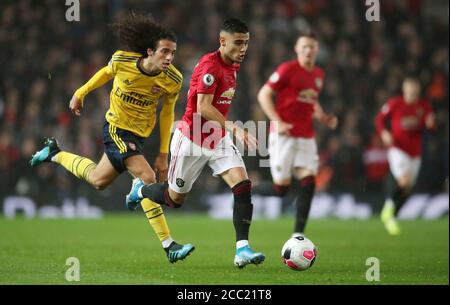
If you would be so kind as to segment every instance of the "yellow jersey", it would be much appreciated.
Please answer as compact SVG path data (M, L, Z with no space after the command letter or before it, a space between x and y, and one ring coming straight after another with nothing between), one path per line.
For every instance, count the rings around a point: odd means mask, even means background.
M156 112L159 100L164 97L164 104L160 115L161 133L161 152L167 152L170 139L170 134L173 121L173 115L175 104L182 87L183 78L181 73L171 64L167 69L154 76L145 73L140 67L140 61L144 58L138 53L123 51L116 51L113 55L107 66L98 71L86 84L75 92L75 95L82 100L88 93L104 84L108 81L114 78L113 86L110 95L110 106L105 116L106 120L112 125L132 132L137 135L143 137L147 137L151 134L156 122Z

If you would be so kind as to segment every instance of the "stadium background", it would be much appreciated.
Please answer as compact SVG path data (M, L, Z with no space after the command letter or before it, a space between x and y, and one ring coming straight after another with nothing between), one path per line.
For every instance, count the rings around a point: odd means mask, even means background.
M64 18L67 7L64 1L5 0L0 2L0 109L0 203L14 195L31 198L38 206L50 205L61 206L66 199L88 198L90 204L109 210L124 210L124 195L129 191L130 177L124 173L106 191L98 192L57 166L45 165L32 169L28 164L30 156L42 143L44 137L52 135L58 138L64 149L98 160L103 152L101 129L108 103L110 84L87 96L81 118L74 118L67 107L73 92L109 61L113 52L121 46L107 25L128 11L151 14L176 32L179 40L175 64L184 75L184 87L176 108L176 119L180 119L184 111L186 94L193 67L202 54L216 50L218 46L218 29L224 17L235 16L248 22L251 35L249 50L238 77L239 84L230 120L266 120L256 100L257 91L280 62L294 57L293 46L299 30L311 26L319 35L322 48L317 62L327 73L325 88L320 100L326 110L338 114L340 127L332 133L318 125L318 139L321 158L320 191L332 194L352 193L359 200L371 202L375 210L380 209L388 179L387 163L370 164L370 153L378 151L373 122L375 114L390 95L399 93L402 77L408 73L418 73L424 86L423 92L431 101L437 115L438 131L434 134L425 134L423 166L415 192L435 194L448 192L448 22L448 1L395 0L382 2L381 22L368 22L365 18L366 10L365 1L332 0L294 1L238 1L161 1L113 0L81 1L80 22L69 22ZM226 191L226 186L218 179L212 178L206 169L196 184L183 212L206 210L205 196ZM269 168L258 168L258 158L245 158L252 180L270 179ZM151 165L158 151L159 129L145 144L146 155ZM292 198L285 200L286 207Z

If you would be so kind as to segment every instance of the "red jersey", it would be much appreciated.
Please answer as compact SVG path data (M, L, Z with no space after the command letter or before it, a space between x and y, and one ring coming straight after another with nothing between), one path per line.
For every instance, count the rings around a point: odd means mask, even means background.
M314 103L318 102L318 98L323 86L325 75L324 71L316 66L311 72L302 67L297 60L292 60L284 63L279 66L266 83L269 86L277 93L275 108L277 113L282 120L293 125L293 127L290 131L289 136L307 138L313 138L315 134L313 127L313 121Z
M412 157L416 157L421 155L422 145L422 133L426 126L425 122L428 116L433 114L432 108L429 102L422 99L415 103L411 104L407 104L402 96L390 98L377 115L375 120L377 131L380 135L382 130L387 129L385 123L388 118L390 121L390 128L394 141L394 146L409 154Z
M236 74L240 67L240 64L227 65L220 56L220 50L203 56L195 67L191 78L186 109L185 113L177 128L181 130L183 134L196 144L208 148L213 149L227 133L223 128L217 128L217 124L207 124L208 121L202 117L200 119L197 113L197 94L214 94L212 105L226 118L236 89Z

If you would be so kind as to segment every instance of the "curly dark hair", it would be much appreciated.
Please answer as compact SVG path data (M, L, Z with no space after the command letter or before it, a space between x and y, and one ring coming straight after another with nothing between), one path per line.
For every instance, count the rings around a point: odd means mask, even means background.
M117 23L110 24L113 30L118 35L121 42L128 50L141 54L146 57L148 48L155 50L159 40L166 39L177 43L177 39L175 33L165 27L157 22L151 17L131 12L125 17Z

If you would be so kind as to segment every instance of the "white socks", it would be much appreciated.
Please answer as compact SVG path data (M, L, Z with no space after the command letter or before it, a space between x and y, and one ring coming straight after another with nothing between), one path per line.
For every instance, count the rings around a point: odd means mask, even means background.
M238 249L249 245L249 244L248 240L240 240L236 242L236 249Z
M292 234L291 237L292 238L300 237L304 237L304 234L302 233L296 232Z
M163 248L168 248L174 240L169 236L168 238L162 241L162 244Z

